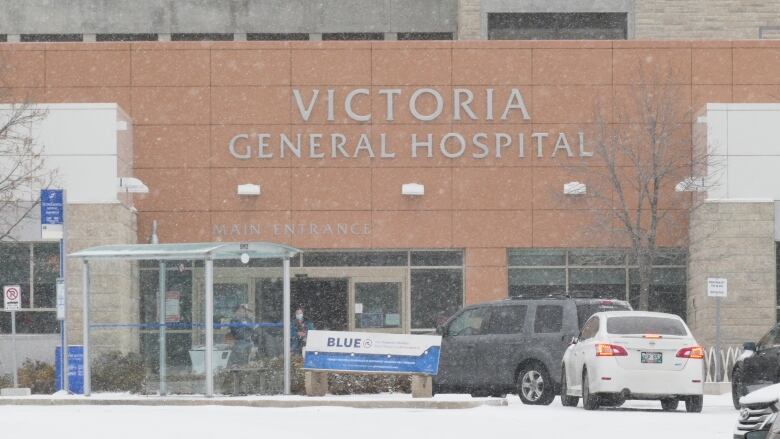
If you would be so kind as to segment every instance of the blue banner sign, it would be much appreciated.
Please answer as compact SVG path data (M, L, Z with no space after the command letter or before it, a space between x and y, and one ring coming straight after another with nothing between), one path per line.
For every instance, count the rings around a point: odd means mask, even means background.
M69 371L68 378L68 386L71 393L78 394L83 394L84 374L83 364L84 366L83 346L79 345L70 345L68 351L68 367ZM61 346L57 346L55 350L55 378L56 390L62 390L62 365Z
M64 209L63 205L64 199L62 189L42 189L40 195L41 217L41 225L42 239L47 240L58 240L63 238Z
M304 363L304 369L325 371L422 374L427 375L436 375L438 371L441 336L377 333L369 333L313 330L308 332Z

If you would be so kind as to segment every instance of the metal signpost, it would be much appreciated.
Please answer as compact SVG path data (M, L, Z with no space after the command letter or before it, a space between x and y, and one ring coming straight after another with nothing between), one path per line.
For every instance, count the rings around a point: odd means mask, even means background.
M15 312L21 309L21 285L9 285L3 287L4 310L11 313L11 329L12 351L13 387L18 388L18 381L16 347L16 333Z
M59 276L57 280L56 296L57 306L57 318L60 324L61 340L61 363L64 371L68 371L68 346L66 329L67 295L65 284L65 248L66 240L64 222L65 190L61 189L42 189L40 193L41 219L41 240L52 240L59 241L59 253L60 257ZM61 388L69 392L68 372L61 374Z
M714 377L716 380L720 379L720 354L721 326L720 315L721 299L727 297L727 278L707 278L707 293L709 297L714 297L716 301L716 306L715 327L716 331L715 338L715 373Z

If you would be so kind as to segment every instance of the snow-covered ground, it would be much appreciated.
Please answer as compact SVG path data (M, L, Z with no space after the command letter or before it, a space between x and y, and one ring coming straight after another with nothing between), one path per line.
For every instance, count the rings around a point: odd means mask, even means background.
M501 437L524 438L566 438L570 437L608 439L613 438L649 439L670 438L730 438L737 416L728 395L706 396L703 414L687 414L682 405L676 413L661 412L658 402L628 402L620 409L602 409L596 412L587 412L580 408L564 408L557 399L550 407L524 406L517 398L509 396L509 407L486 407L458 410L405 409L360 409L335 407L269 408L211 406L183 407L107 406L0 406L2 436L12 438L77 437L87 439L135 439L168 437L180 439L256 437L292 437L349 439L354 438L485 438Z

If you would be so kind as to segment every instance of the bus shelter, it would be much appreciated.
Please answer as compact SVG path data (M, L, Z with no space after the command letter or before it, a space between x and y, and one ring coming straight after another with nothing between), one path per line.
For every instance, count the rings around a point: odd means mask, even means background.
M179 260L194 260L203 262L205 277L203 293L203 300L205 304L205 347L204 351L205 387L205 395L211 398L214 394L214 321L213 317L214 297L214 262L222 260L237 260L245 264L254 259L282 259L283 304L282 320L283 332L283 356L284 360L283 385L284 394L290 394L291 349L290 344L290 259L300 252L298 249L280 244L261 242L249 243L200 243L109 245L88 248L68 255L82 260L83 314L84 395L89 396L91 392L91 377L89 356L90 346L90 262L102 260L135 261L157 261L160 265L160 290L164 290L165 282L164 277L166 261ZM160 393L165 395L165 323L164 316L160 315Z

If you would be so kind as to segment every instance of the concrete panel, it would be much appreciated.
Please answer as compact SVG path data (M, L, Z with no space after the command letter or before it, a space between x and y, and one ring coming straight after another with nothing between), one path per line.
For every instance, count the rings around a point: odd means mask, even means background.
M0 0L0 33L12 35L50 33L58 34L145 33L171 34L176 33L296 33L351 32L456 32L457 0L432 0L423 2L412 0L330 0L315 2L308 0L225 0L217 2L210 0L139 0L131 2L119 2L107 0L32 0L28 1Z
M780 200L780 176L777 172L780 167L780 155L766 156L729 156L727 160L729 177L728 182L728 198L733 199L765 199Z

